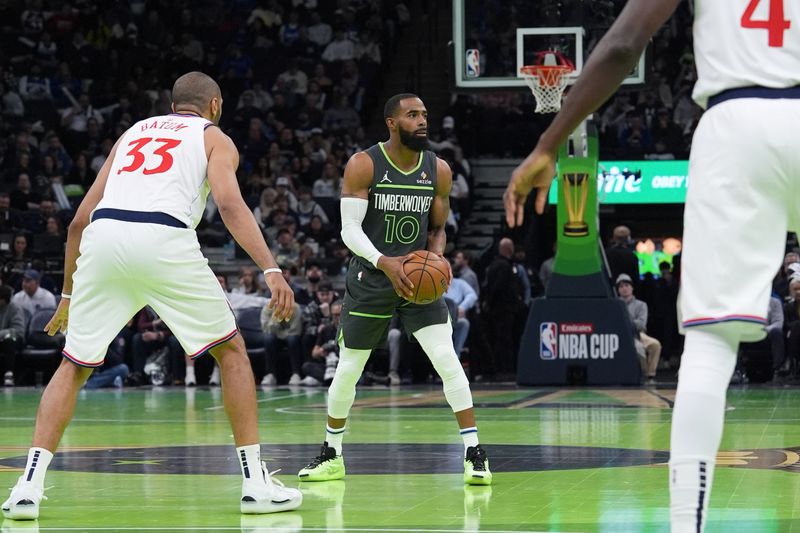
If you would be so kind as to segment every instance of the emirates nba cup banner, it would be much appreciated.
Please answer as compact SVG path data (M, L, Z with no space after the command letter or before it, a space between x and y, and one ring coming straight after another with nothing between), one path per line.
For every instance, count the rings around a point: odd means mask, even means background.
M591 134L586 137L587 148L584 157L569 156L566 144L559 153L557 182L557 249L552 277L545 297L533 301L518 355L517 382L522 385L635 385L640 383L640 368L633 340L633 328L625 304L615 296L609 284L601 256L601 245L598 235L598 158L596 134Z

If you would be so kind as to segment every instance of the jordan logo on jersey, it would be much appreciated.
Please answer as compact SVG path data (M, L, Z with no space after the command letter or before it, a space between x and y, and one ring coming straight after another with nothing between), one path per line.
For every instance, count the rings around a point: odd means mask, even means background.
M388 176L388 170L386 170L384 175L380 182L381 183L387 182L391 183L391 179Z

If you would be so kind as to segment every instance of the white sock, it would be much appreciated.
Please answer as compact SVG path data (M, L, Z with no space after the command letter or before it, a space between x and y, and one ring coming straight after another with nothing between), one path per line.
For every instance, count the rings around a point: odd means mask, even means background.
M27 462L22 478L24 482L31 482L35 487L43 488L45 475L48 467L53 457L53 453L46 449L38 447L30 447Z
M332 428L328 425L326 427L326 435L325 440L330 448L335 449L337 456L342 455L342 446L343 436L345 431L345 427L339 428L338 429Z
M186 369L185 381L196 381L195 373L195 369L194 366L187 366Z
M738 336L731 327L691 329L686 335L672 420L669 468L670 466L671 533L702 533L712 486L716 458L723 430L726 391L735 367Z
M260 446L259 444L255 444L235 448L244 479L251 480L256 480L263 479L261 471Z
M469 447L474 447L479 444L478 433L477 427L468 427L466 428L461 428L460 433L464 443L465 454Z

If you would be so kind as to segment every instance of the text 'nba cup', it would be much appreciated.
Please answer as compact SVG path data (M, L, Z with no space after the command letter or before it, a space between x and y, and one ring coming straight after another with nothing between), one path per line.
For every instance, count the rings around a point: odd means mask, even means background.
M589 231L589 225L584 221L588 193L589 175L586 173L565 173L563 176L563 187L568 221L564 225L564 235L570 237L580 237L587 236Z

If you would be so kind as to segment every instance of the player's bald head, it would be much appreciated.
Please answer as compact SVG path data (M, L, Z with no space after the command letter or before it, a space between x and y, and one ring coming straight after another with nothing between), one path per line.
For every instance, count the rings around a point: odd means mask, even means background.
M217 83L209 76L201 72L194 71L180 76L175 82L172 91L172 101L175 107L192 107L202 111L206 109L213 98L221 98L221 92Z

